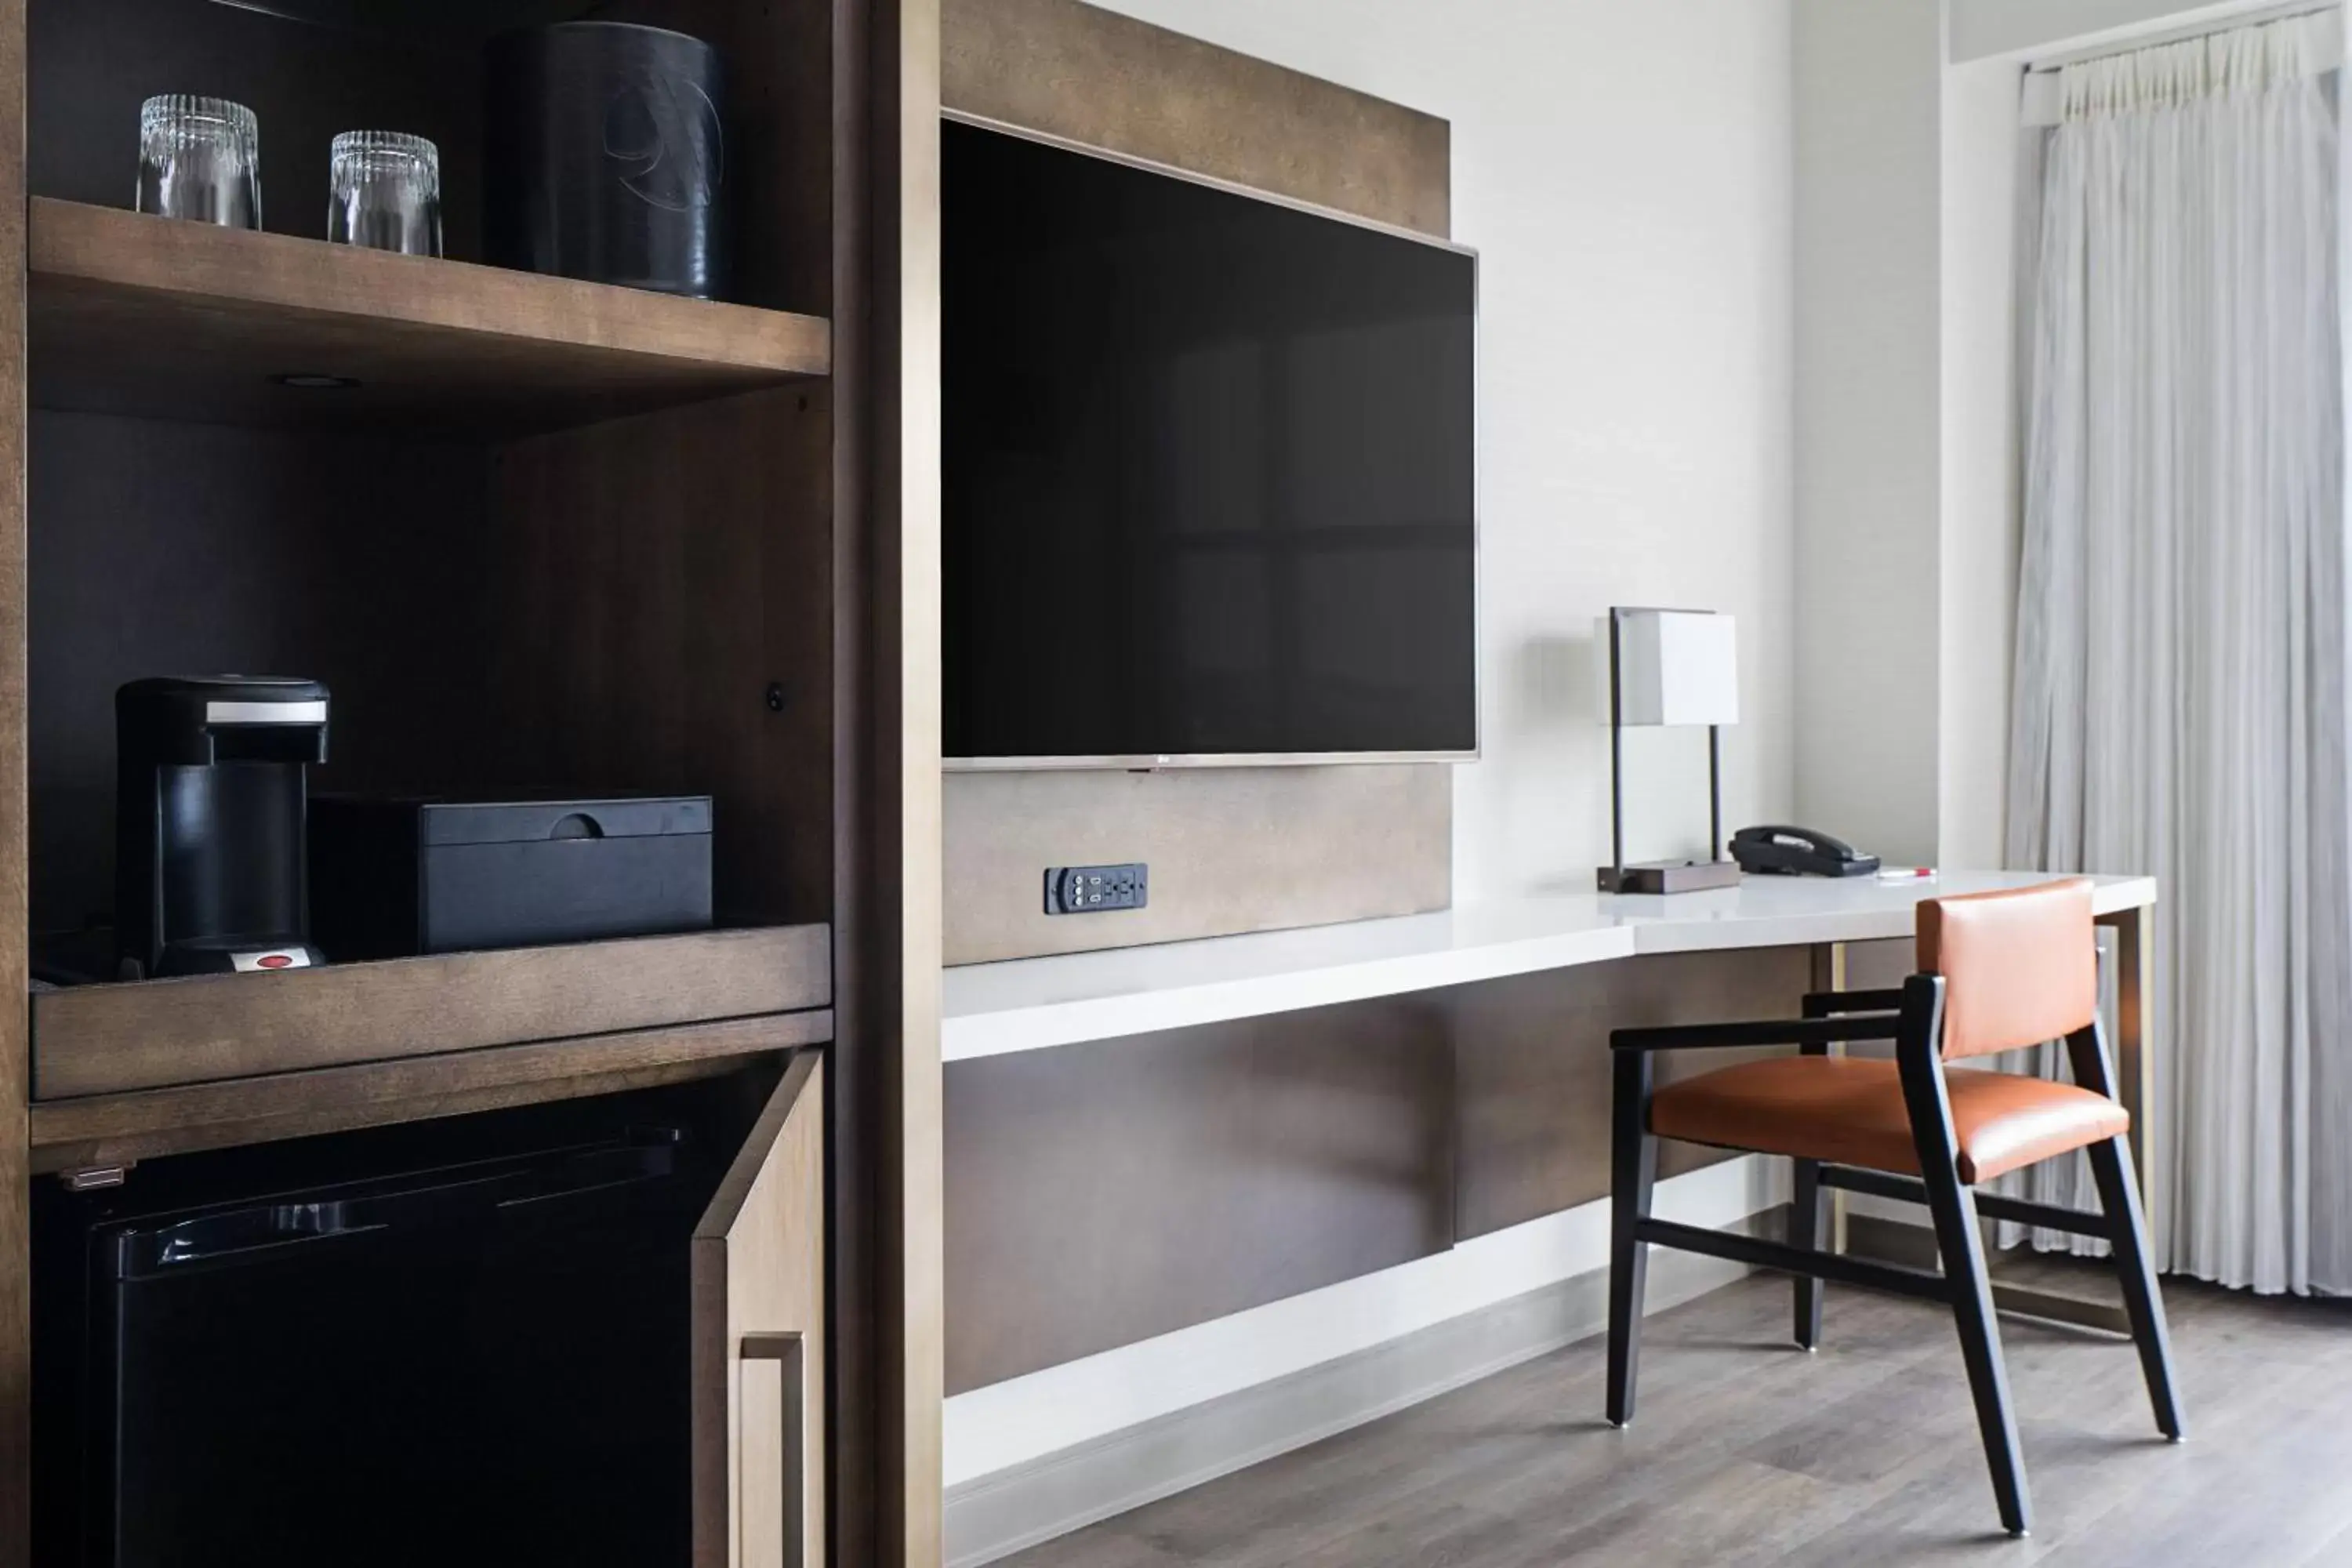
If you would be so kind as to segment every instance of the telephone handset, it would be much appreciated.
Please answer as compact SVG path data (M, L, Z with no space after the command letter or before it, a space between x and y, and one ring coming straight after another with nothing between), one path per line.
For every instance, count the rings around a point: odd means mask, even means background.
M1840 878L1871 875L1880 868L1878 857L1859 852L1836 837L1811 829L1788 826L1759 826L1738 830L1731 842L1732 856L1743 872L1756 874L1811 875Z

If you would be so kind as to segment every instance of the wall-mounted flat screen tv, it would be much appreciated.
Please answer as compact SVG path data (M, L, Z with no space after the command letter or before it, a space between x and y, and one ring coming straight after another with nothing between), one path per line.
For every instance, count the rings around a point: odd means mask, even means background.
M1465 757L1477 751L1474 461L1475 255L1458 247L953 118L942 126L943 753L958 767L1155 766Z

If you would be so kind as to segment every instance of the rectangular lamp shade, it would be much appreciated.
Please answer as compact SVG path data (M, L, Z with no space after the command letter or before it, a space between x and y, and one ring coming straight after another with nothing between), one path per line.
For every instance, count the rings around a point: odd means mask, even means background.
M1670 610L1628 609L1620 611L1618 668L1622 723L1626 727L1733 725L1738 722L1738 683L1735 616ZM1598 622L1597 647L1602 679L1601 722L1609 721L1608 681L1609 618Z

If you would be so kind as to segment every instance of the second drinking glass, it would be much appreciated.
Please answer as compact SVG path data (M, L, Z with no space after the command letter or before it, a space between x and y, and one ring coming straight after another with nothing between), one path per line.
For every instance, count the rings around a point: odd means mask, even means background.
M435 142L421 137L392 132L352 131L335 136L331 145L331 203L327 233L331 241L407 254L439 257L442 253L438 155Z

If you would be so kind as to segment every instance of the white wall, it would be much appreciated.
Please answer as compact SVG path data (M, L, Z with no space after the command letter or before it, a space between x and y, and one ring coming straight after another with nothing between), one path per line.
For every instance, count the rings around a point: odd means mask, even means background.
M1938 0L1795 0L1793 18L1796 645L1796 816L1895 864L1937 864L1939 326L1938 80L1943 55Z
M1453 123L1454 236L1482 251L1478 436L1485 759L1456 773L1455 896L1463 900L1555 884L1585 888L1607 848L1607 751L1592 709L1591 622L1612 602L1715 608L1740 618L1743 724L1726 734L1727 821L1784 817L1793 804L1790 38L1787 0L1112 0L1111 7L1445 117ZM1309 1298L1318 1327L1301 1332L1298 1305L1285 1303L949 1401L946 1469L950 1485L1228 1390L1220 1364L1264 1380L1605 1263L1597 1205ZM1703 752L1686 734L1660 733L1630 763L1672 763L1680 774L1628 848L1656 855L1704 842ZM1722 1179L1746 1195L1748 1166Z
M1938 686L1938 854L1943 865L2005 865L2006 756L2020 520L2020 453L2015 309L2020 184L2026 169L2019 121L2021 66L1996 59L1953 67L1945 73L1942 96L1941 212L1940 666Z

